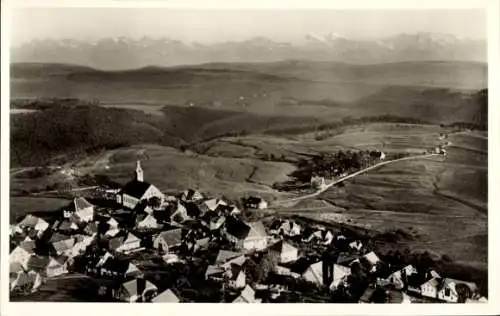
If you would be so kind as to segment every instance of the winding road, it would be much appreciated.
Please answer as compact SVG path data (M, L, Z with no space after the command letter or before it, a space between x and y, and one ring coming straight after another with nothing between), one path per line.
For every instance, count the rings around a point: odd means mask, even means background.
M272 201L271 207L289 203L292 202L296 202L307 199L315 197L319 195L327 190L333 186L344 181L369 171L385 165L397 162L418 159L426 159L434 156L438 156L441 154L436 154L432 153L434 154L429 154L412 156L406 157L390 160L384 161L374 165L358 171L346 176L333 181L314 193L301 196L285 200Z

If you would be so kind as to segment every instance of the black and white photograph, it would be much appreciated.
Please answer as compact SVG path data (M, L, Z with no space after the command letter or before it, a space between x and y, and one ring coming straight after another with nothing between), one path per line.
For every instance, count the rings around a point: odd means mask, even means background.
M8 126L9 149L1 169L9 190L1 194L9 208L1 211L10 228L2 265L8 265L8 300L12 302L163 303L218 303L485 304L494 299L489 289L488 216L488 14L486 8L392 9L239 8L106 7L19 7L10 9L8 100L1 107Z

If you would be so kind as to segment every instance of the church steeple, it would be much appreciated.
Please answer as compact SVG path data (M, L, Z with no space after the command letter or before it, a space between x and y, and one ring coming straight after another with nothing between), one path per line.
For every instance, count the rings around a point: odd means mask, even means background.
M142 182L144 181L143 176L143 171L140 164L140 163L139 159L137 162L136 171L136 180Z

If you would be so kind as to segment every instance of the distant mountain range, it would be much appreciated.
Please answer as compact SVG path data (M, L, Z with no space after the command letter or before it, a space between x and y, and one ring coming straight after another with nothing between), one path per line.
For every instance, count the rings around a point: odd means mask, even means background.
M360 64L391 63L392 62L433 60L448 61L467 61L486 62L486 41L460 38L451 35L430 33L402 34L377 40L357 40L345 38L334 33L319 35L311 33L306 35L301 43L277 42L264 37L256 37L245 41L205 44L194 42L187 43L167 38L156 38L144 37L139 39L121 38L103 38L93 42L89 42L70 39L55 40L51 39L36 40L11 48L11 62L63 63L83 65L101 69L111 70L140 68L150 65L164 66L185 65L218 62L269 62L287 60L333 61Z

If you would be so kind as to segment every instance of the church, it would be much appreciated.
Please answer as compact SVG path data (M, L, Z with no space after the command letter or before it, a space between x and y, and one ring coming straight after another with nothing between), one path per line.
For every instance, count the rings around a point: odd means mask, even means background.
M153 185L149 183L144 181L143 175L143 171L140 164L140 161L137 161L136 169L135 174L135 178L129 182L117 193L116 198L117 203L122 205L130 209L134 209L140 201L148 200L154 197L158 197L163 202L164 196L159 189Z

